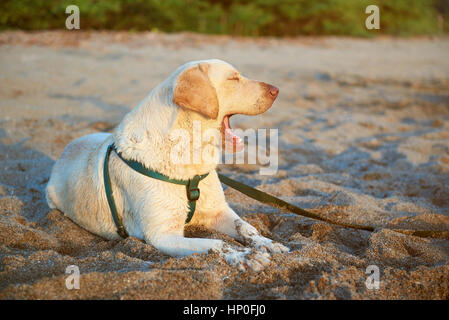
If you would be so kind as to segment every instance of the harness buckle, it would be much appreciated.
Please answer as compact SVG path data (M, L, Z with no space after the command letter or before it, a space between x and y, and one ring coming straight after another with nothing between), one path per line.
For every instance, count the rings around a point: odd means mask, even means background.
M189 201L195 201L199 199L200 195L200 191L198 187L199 181L200 181L200 177L197 175L190 179L188 184L187 187L187 197Z
M190 187L187 194L189 201L195 201L199 199L200 195L200 189L198 188L194 188L190 189Z

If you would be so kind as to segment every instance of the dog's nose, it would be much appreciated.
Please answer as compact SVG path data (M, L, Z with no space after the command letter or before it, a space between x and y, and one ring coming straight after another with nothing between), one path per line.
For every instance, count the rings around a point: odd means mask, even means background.
M276 87L271 85L269 85L269 92L271 96L276 97L278 95L279 91L280 90Z

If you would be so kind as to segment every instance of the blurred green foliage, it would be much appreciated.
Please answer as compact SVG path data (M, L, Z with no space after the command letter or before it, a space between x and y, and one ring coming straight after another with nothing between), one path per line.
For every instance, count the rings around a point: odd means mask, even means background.
M228 34L252 36L265 35L275 36L320 35L328 34L337 35L368 36L378 34L404 35L435 34L448 31L449 9L449 0L322 0L318 1L302 0L175 0L111 0L105 1L89 0L2 0L0 4L0 28L29 30L42 29L64 29L67 16L64 9L73 3L79 7L81 29L124 30L138 31L157 30L168 32L190 31L213 34ZM372 3L380 7L380 30L366 30L365 25L366 14L365 8Z

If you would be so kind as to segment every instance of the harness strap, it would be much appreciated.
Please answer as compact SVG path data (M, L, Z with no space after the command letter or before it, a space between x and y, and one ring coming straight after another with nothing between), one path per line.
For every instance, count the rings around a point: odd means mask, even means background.
M112 144L108 146L104 163L103 172L105 190L109 206L115 225L116 225L118 234L123 238L127 238L128 234L125 229L120 218L119 218L114 199L112 189L109 173L109 159L111 151L114 149L114 145Z
M172 179L162 174L145 167L138 161L125 159L117 150L114 144L108 145L108 147L105 159L104 168L104 179L105 189L111 213L114 221L117 227L117 233L124 238L129 237L118 215L114 200L112 193L112 190L108 167L109 157L112 150L114 150L121 160L134 170L146 176L156 179L180 185L186 186L186 193L189 204L189 211L185 222L186 224L190 222L194 214L196 206L196 202L200 196L200 190L198 187L200 181L207 177L209 173L201 175L196 175L192 178L187 180L176 179Z

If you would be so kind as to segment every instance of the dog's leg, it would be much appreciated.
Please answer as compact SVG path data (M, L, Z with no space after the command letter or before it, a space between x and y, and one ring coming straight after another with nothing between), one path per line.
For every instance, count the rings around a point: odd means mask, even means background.
M287 252L290 250L281 244L273 241L260 235L256 229L248 223L243 220L230 208L225 199L221 183L216 172L213 172L204 180L203 185L205 191L200 200L201 204L198 209L193 218L192 223L195 224L203 225L207 228L215 230L219 232L224 233L234 238L238 241L244 244L252 247L260 251L265 251L270 253Z
M166 254L173 256L187 256L195 253L204 254L211 250L220 251L224 245L223 241L214 239L190 238L184 237L185 215L181 213L177 214L173 212L159 208L159 212L154 212L156 206L151 206L153 211L152 214L147 214L141 215L143 236L146 242ZM146 206L142 206L144 209Z
M210 228L229 235L244 244L255 248L262 251L267 251L271 253L289 252L289 249L283 245L260 235L256 228L243 220L228 206L227 206L209 226Z
M174 256L185 256L190 255L195 253L204 254L208 253L210 249L218 252L222 250L224 243L220 240L211 239L193 238L187 238L183 236L179 235L160 235L147 241L159 250L169 255Z
M193 222L201 224L210 229L229 235L245 245L252 247L250 248L236 248L225 244L220 252L227 262L238 267L242 270L249 268L255 271L260 271L270 263L270 253L274 253L289 252L288 248L280 244L260 235L256 229L248 223L243 220L225 203L219 212L214 213L210 213L201 212Z
M225 260L229 263L237 266L242 270L248 268L254 271L260 271L270 263L270 253L276 253L287 252L290 250L283 245L260 235L258 231L248 223L243 220L226 204L223 210L216 214L208 215L213 218L206 219L203 215L202 223L206 222L206 227L228 235L234 238L245 245L249 246L253 249L247 248L242 249L236 248L232 248L226 244L222 250Z
M252 252L247 248L234 248L220 240L215 239L193 238L187 238L182 235L182 230L177 230L178 234L169 233L165 230L158 230L155 232L148 233L145 237L146 242L151 244L159 250L171 256L187 256L195 253L204 254L208 253L210 251L215 251L224 257L226 261L233 265L238 266L242 271L249 268L255 271L260 271L270 262L268 253Z

